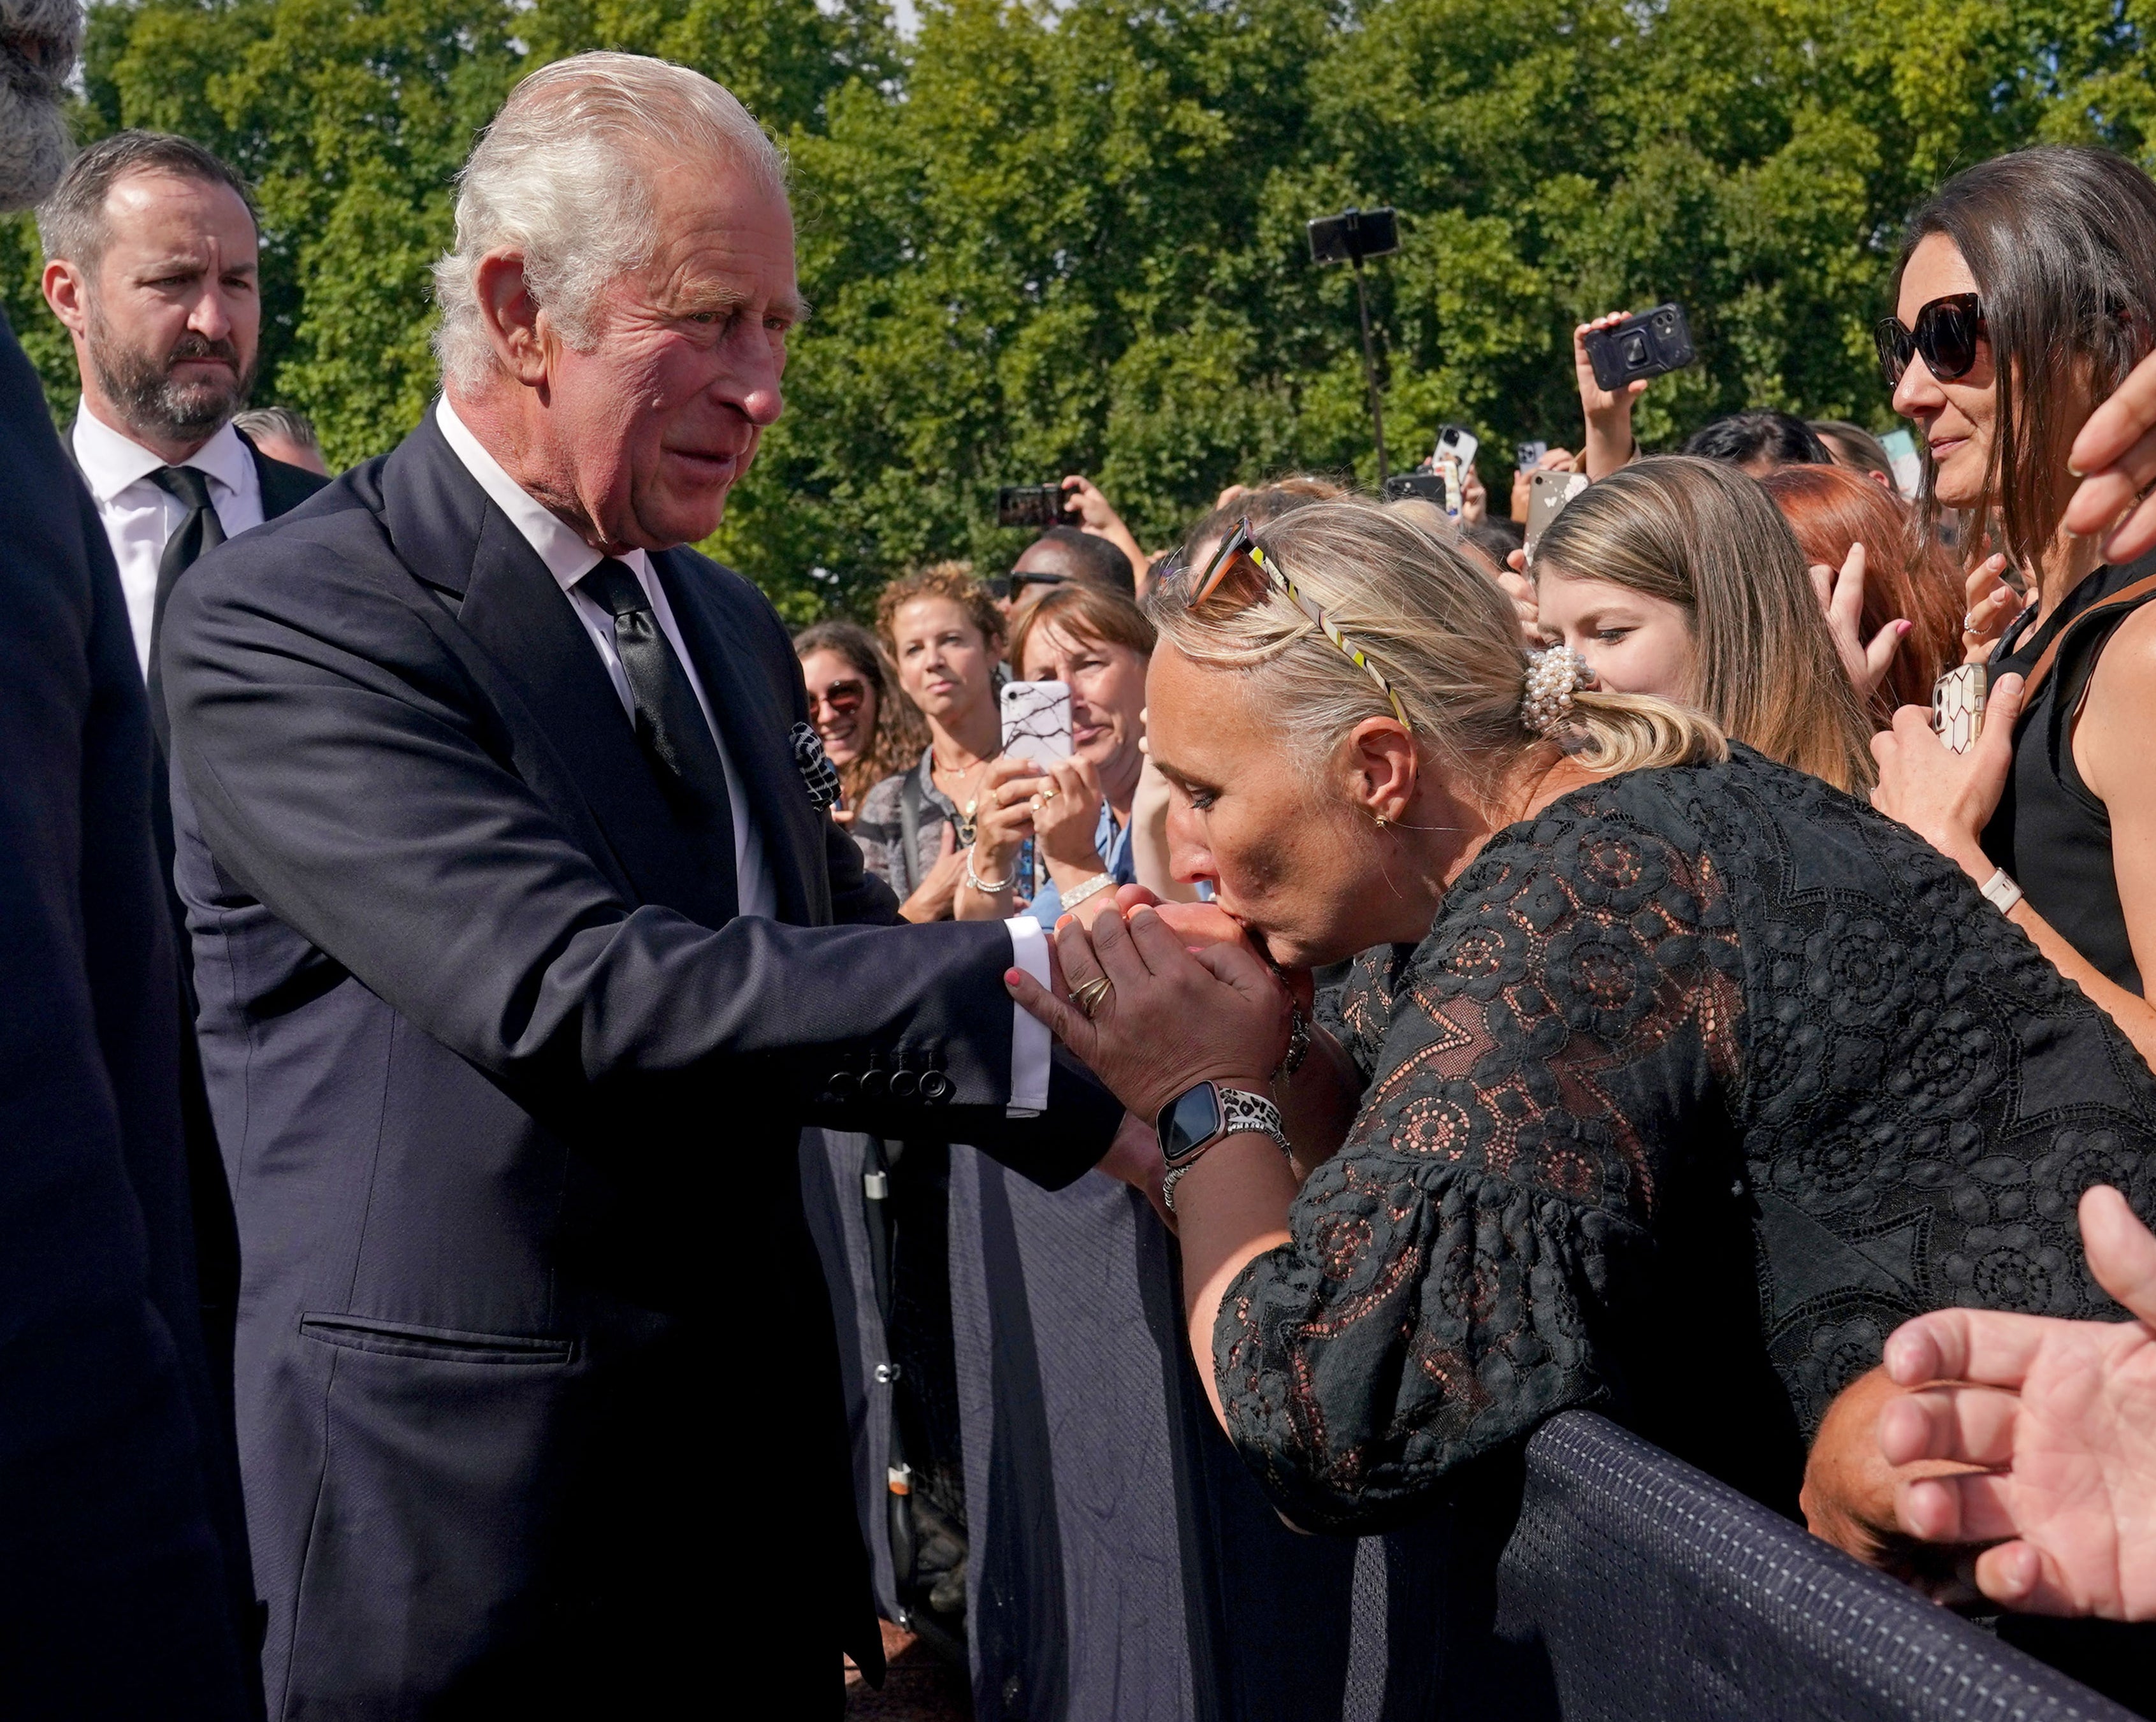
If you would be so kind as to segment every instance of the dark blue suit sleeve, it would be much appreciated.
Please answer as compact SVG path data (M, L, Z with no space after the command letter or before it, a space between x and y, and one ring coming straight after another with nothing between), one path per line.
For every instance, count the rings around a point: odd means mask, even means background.
M394 562L357 558L316 533L244 537L196 568L172 599L162 641L177 769L219 869L425 1031L557 1123L588 1116L598 1149L634 1153L637 1133L618 1128L643 1091L709 1082L714 1102L905 1134L931 1129L977 1142L1043 1183L1068 1182L1104 1150L1118 1113L1098 1087L1062 1071L1046 1118L1024 1125L1006 1120L1011 1029L1008 936L998 924L799 927L746 917L711 929L662 907L628 905L516 768L511 741L447 640L454 623ZM869 1056L939 1063L955 1088L948 1104L837 1108L824 1102L834 1076Z
M179 1342L153 1293L165 1285L172 1320L192 1320L192 1283L179 1149L177 978L150 846L147 713L115 569L87 497L64 464L29 366L0 322L0 1654L9 1718L239 1718L249 1714L245 1674L205 1501Z

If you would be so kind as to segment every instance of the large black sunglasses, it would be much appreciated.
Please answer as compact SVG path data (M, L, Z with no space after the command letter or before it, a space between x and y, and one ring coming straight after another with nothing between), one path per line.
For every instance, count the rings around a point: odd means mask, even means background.
M1940 381L1954 381L1966 375L1976 362L1980 342L1987 337L1987 328L1979 296L1973 292L1947 296L1926 303L1917 312L1913 329L1891 316L1876 325L1875 336L1881 373L1890 390L1897 388L1913 356L1921 356L1932 375Z

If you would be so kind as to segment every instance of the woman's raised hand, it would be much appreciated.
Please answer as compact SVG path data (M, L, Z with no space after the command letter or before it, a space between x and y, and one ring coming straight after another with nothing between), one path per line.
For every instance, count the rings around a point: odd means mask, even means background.
M975 834L973 853L975 872L984 878L1007 876L1024 840L1034 831L1030 798L1041 784L1040 764L1029 758L1006 755L992 761L983 775L973 810Z
M1825 564L1811 565L1809 573L1841 661L1861 701L1868 702L1885 678L1901 645L1913 625L1905 618L1887 621L1867 643L1861 636L1867 553L1861 542L1852 544L1839 572Z
M1993 554L1969 571L1965 581L1965 614L1962 635L1965 662L1984 662L2008 626L2024 611L2029 600L2025 594L2015 591L2004 579L2008 561L2004 554Z
M1206 1080L1261 1091L1286 1055L1290 1030L1290 1000L1279 979L1244 943L1219 942L1190 950L1187 938L1151 905L1138 903L1126 915L1121 906L1100 913L1088 930L1072 918L1060 923L1054 941L1067 998L1050 994L1019 969L1006 972L1011 995L1094 1071L1133 1114L1150 1120L1189 1087ZM1072 999L1095 994L1090 1016Z
M1103 797L1096 768L1091 761L1075 756L1050 763L1031 794L1032 829L1043 856L1052 866L1059 865L1075 875L1090 876L1105 871L1095 845Z
M2068 505L2063 525L2076 535L2103 536L2102 553L2112 563L2133 561L2156 546L2156 353L2137 364L2119 388L2086 422L2068 455L2069 470L2083 479Z

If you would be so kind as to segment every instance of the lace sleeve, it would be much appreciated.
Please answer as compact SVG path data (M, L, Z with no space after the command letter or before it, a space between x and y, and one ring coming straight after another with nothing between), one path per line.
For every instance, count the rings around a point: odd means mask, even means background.
M1342 1531L1380 1529L1413 1511L1454 1467L1522 1435L1550 1414L1608 1396L1594 1336L1608 1318L1622 1318L1654 1226L1662 1143L1695 1148L1738 1082L1741 959L1724 891L1711 861L1616 819L1545 820L1500 837L1455 885L1391 999L1375 1078L1344 1147L1307 1181L1291 1214L1291 1243L1255 1259L1229 1288L1214 1334L1214 1365L1230 1434L1276 1502L1301 1524Z

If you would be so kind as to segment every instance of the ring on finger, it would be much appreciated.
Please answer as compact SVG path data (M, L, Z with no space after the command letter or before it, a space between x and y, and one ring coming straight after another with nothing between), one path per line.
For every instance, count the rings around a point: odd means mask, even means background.
M1093 1017L1099 1005L1112 990L1112 984L1106 975L1097 975L1073 989L1072 999L1089 1020Z

